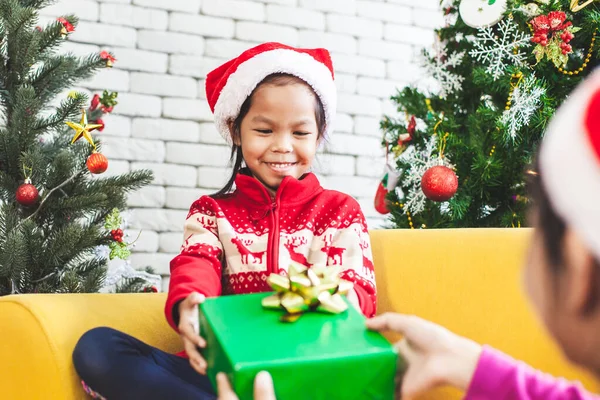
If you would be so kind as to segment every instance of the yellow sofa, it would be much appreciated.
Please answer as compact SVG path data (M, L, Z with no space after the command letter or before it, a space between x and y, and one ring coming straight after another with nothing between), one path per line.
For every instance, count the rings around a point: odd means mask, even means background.
M524 229L465 229L461 230L379 230L371 232L379 295L379 312L392 311L415 314L442 324L454 331L483 343L488 343L545 371L570 379L581 380L589 390L600 392L600 385L585 373L567 363L545 333L527 304L521 288L520 270L531 231ZM15 295L0 298L0 398L5 399L85 399L71 362L71 352L81 334L92 327L106 325L122 330L166 351L180 351L178 336L166 324L162 312L165 294L127 294L117 295L91 294L87 295ZM424 395L423 399L460 399L460 393L450 389L441 389Z

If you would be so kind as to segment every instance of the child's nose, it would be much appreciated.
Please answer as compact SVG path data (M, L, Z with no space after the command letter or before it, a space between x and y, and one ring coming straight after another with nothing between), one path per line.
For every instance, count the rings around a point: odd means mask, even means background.
M285 132L274 135L274 140L272 149L276 152L290 152L293 150L292 141L292 134Z

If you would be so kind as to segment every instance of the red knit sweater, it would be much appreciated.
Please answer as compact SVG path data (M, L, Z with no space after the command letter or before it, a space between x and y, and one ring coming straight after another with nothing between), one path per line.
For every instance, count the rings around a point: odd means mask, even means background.
M232 194L216 199L205 195L192 204L184 226L184 241L180 254L170 262L171 274L169 292L165 312L169 324L177 331L177 316L173 315L175 305L193 292L198 292L208 297L224 294L239 294L272 291L266 280L270 273L286 274L291 260L307 265L342 265L341 277L355 283L354 287L363 313L369 317L376 313L376 289L370 242L364 217L358 204L352 197L339 192L323 189L315 175L310 173L299 180L289 177L285 178L278 189L274 199L257 179L241 173L236 178L236 189Z

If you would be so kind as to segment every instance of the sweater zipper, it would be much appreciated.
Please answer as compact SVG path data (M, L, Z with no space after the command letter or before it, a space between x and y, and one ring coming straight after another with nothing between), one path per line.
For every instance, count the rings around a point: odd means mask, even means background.
M270 252L267 253L271 255L270 260L270 264L267 265L267 273L277 273L278 271L279 243L279 212L278 205L275 200L271 205L272 227L270 241Z
M278 273L279 268L279 245L280 241L279 212L279 207L281 203L281 194L285 185L287 184L288 179L283 179L275 195L272 199L270 211L271 211L272 225L271 233L269 239L269 243L267 247L267 274L274 273ZM268 195L266 189L264 189L266 194Z

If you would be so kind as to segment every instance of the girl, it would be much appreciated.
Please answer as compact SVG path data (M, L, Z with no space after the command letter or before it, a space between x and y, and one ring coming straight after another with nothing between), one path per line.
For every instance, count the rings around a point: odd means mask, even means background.
M568 358L572 361L586 368L600 378L600 69L574 92L558 112L549 127L541 148L538 172L531 183L535 206L532 216L535 228L525 272L526 289L539 315ZM377 331L391 330L402 334L405 338L396 346L409 365L402 379L402 398L410 398L438 386L450 385L466 391L465 400L553 400L600 399L584 391L581 386L548 376L495 350L454 334L438 325L413 316L389 313L367 320L367 327ZM274 400L273 382L267 372L260 372L255 379L255 400ZM217 378L220 400L238 400L224 374L218 374Z
M167 321L181 336L188 359L165 353L123 333L107 328L96 328L84 334L76 346L73 356L75 367L90 392L98 393L112 400L142 398L212 399L216 397L206 376L206 363L198 350L207 344L198 332L198 304L210 296L271 291L266 279L270 273L286 274L292 260L307 265L338 265L342 267L341 277L355 283L347 299L368 317L375 315L376 294L370 242L364 217L357 202L348 195L322 188L310 170L319 145L332 134L336 103L333 66L326 49L297 49L277 43L266 43L248 50L208 74L206 81L206 94L219 131L232 147L233 173L227 185L214 196L203 196L192 205L184 225L184 241L180 255L172 260L169 292L165 310Z
M600 378L600 69L576 90L559 110L550 125L540 150L538 174L532 181L532 192L536 206L532 216L535 228L525 272L525 280L527 292L541 319L569 359L586 368ZM489 347L483 347L465 338L459 337L436 325L411 316L387 314L368 321L368 327L377 330L391 329L404 334L405 339L399 343L399 349L410 365L404 378L402 392L407 398L438 385L451 385L467 391L466 399L526 399L530 400L589 399L599 398L584 391L581 386L552 378Z

